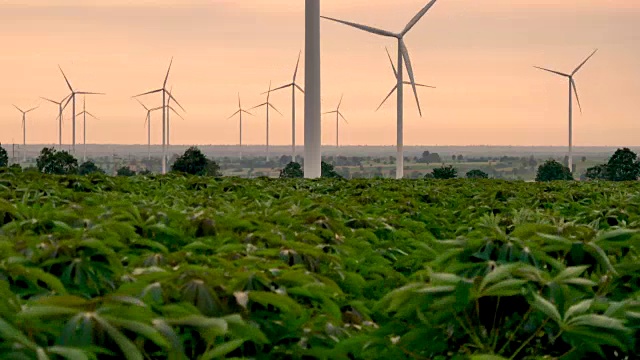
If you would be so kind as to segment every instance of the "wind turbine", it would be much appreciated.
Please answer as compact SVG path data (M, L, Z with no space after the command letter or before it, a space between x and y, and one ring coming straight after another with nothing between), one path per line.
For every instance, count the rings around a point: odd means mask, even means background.
M269 118L270 111L269 113L269 108L271 108L277 112L282 116L283 116L281 112L270 103L271 83L270 81L269 90L267 93L266 91L267 97L267 98L266 102L256 106L248 110L251 110L262 107L266 107L266 148L267 152L266 159L267 163L269 160L269 124L270 116Z
M23 138L23 147L24 145L25 149L23 152L23 160L26 161L26 114L38 108L38 106L35 107L28 110L24 111L17 106L13 105L16 109L22 113L22 118Z
M296 82L297 75L300 61L301 53L300 51L296 65L293 77L292 83L287 84L274 89L269 91L274 92L291 87L292 91L292 162L296 162L296 90L301 91L304 95L304 91Z
M339 145L339 121L341 117L348 125L348 122L341 112L340 111L341 103L342 105L343 96L342 96L337 107L335 111L332 111L326 112L322 115L335 113L336 115L336 146L338 149Z
M63 106L63 104L67 99L70 96L68 95L59 102L47 98L41 97L41 99L42 99L52 103L58 105L59 109L59 113L58 117L59 123L59 147L62 148L62 130L63 116L63 112L66 106L67 105Z
M68 99L65 104L63 108L66 108L70 101L72 102L72 149L75 154L76 134L76 95L106 95L103 93L87 92L79 91L75 91L69 81L61 67L59 65L59 68L71 93L68 97Z
M162 86L162 88L154 90L149 91L135 96L133 98L141 97L142 96L157 93L162 93L162 105L161 109L163 110L162 133L163 131L162 148L162 174L166 174L166 170L167 158L166 154L167 128L167 112L165 107L168 103L167 102L167 96L174 101L182 110L186 112L186 111L175 98L171 94L166 88L172 64L174 58L172 58Z
M595 49L581 64L576 67L574 71L570 74L560 72L536 66L534 66L535 68L568 78L569 86L569 163L568 163L570 172L573 172L573 141L572 137L573 133L572 127L573 109L573 101L572 97L574 92L576 97L576 98L581 114L582 110L580 102L574 77L576 74L599 49Z
M408 50L404 41L405 36L420 20L431 8L435 4L437 0L431 0L414 16L400 33L397 33L351 22L345 21L323 16L322 18L343 24L371 33L378 35L397 39L398 43L397 96L397 165L396 178L399 179L403 178L404 166L403 131L403 102L404 96L403 63L406 63L406 68L415 97L420 117L422 117L422 113L417 92L417 88L411 63Z
M87 151L86 144L86 116L88 115L92 117L97 120L99 120L98 118L86 110L86 99L87 98L83 97L83 111L75 115L78 116L83 115L83 162L86 162L86 155Z
M251 116L255 116L253 114L248 111L244 110L241 105L240 95L238 92L238 110L232 115L226 120L228 120L234 117L239 114L239 139L240 153L239 151L240 160L242 160L242 117L243 113L247 114Z

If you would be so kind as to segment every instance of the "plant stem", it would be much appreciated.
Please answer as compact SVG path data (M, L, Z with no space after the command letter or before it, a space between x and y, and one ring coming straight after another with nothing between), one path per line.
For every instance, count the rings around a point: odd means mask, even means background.
M523 343L509 359L511 360L515 359L515 358L518 354L520 352L532 341L543 328L548 322L551 318L547 318L541 325L527 340Z
M525 314L523 318L516 328L507 341L503 346L498 353L498 354L502 354L507 348L510 343L515 337L517 333L524 324L533 310L533 308L529 308L529 309Z

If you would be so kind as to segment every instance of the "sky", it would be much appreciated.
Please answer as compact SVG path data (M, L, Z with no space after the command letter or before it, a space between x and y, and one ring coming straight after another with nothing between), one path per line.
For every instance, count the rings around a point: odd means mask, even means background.
M100 119L87 119L87 142L94 144L146 144L145 111L131 96L161 87L170 59L174 57L169 83L175 96L186 109L185 119L171 118L171 144L238 144L238 118L228 119L237 109L238 92L246 109L264 102L270 81L274 87L290 83L299 51L304 48L304 0L0 0L0 143L22 143L21 115L12 105L24 108L41 106L27 117L27 143L50 144L57 142L57 107L38 98L63 99L69 92L57 65L62 67L74 87L81 91L103 92L108 95L86 97L87 110ZM574 144L578 146L640 146L640 1L632 0L439 0L405 38L417 81L437 89L418 89L423 112L421 119L409 86L405 88L405 145L568 145L568 80L536 69L534 65L569 73L596 48L600 50L575 77L583 111L574 110ZM378 112L374 111L394 85L394 77L384 47L396 58L396 41L327 21L322 21L322 94L324 111L333 111L344 93L341 111L349 122L340 124L341 145L394 145L396 140L396 103L394 95ZM428 1L424 0L321 0L321 14L399 32ZM270 144L286 145L291 143L291 90L272 93L271 102L284 114L270 113ZM244 144L265 144L266 115L264 108L253 110L255 117L244 117ZM335 144L335 116L324 116L322 144ZM297 144L304 144L304 97L298 96L296 106L298 115ZM152 116L152 143L161 143L161 112ZM71 109L66 111L62 142L71 143ZM140 98L149 108L162 105L159 94ZM77 119L77 143L82 143L82 118ZM304 55L297 81L304 87ZM79 97L77 113L82 111Z

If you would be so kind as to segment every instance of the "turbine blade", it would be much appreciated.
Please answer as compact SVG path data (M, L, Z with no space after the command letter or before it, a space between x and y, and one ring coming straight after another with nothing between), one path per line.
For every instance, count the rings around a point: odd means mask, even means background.
M166 86L169 76L170 71L172 66L173 58L172 56L165 79L165 80L163 84L163 89L167 87Z
M254 109L259 108L268 104L269 103L263 103L259 105L257 105L255 106L249 109L249 110L253 110Z
M345 118L341 112L338 112L338 114L348 125L348 122L346 118Z
M406 35L417 23L430 9L436 2L438 0L431 0L427 5L414 16L401 33L402 36Z
M172 106L168 106L169 109L175 114L182 119L185 120L184 117L179 114Z
M595 49L591 55L590 55L574 70L571 75L573 76L574 75L584 66L591 57L593 57L598 50L599 49Z
M322 114L323 115L335 113L338 111L329 111Z
M296 66L293 78L293 83L295 83L297 76L299 66L301 55L301 50L300 50L298 58L296 65Z
M135 98L135 99L145 110L149 111L149 110L139 99Z
M398 73L396 69L395 65L391 57L387 47L385 47L385 49L386 51L390 62L394 73L394 76L397 80L398 74Z
M60 105L61 103L60 101L60 103L50 99L43 97L39 97L42 99L48 101L57 105ZM64 99L63 100L64 102Z
M241 110L242 112L251 116L254 116L254 114L250 112L245 110Z
M71 102L75 95L73 92L68 98L63 107L63 110L66 109L66 108L70 102Z
M169 98L173 100L184 112L188 112L185 109L177 100L169 91L168 94Z
M420 117L422 117L422 113L418 95L415 83L415 80L413 71L412 66L409 55L408 50L404 42L404 40L400 40L399 43L401 47L402 51L402 55L405 61L406 66L407 70L411 83L415 97Z
M376 113L384 104L393 94L397 89L397 85L395 85L391 91L389 93L384 99L376 110Z
M427 85L416 83L415 85L418 87L435 88L436 88L436 87L428 85ZM406 85L411 85L411 83L407 81L402 82Z
M549 72L562 76L569 77L570 75L556 71L540 67L536 66L533 67L535 68Z
M573 90L575 94L578 105L579 107L581 115L582 113L582 109L579 97L577 90L576 84L573 78L571 78L571 82Z
M165 89L160 89L156 90L150 91L137 95L133 96L133 98L140 97L146 95L157 93L162 91Z
M293 83L289 83L291 84L284 85L274 89L269 90L271 91L261 93L261 95L268 94L269 92L273 92L290 87L295 85Z
M343 96L345 95L342 95L339 102L337 109L339 110L340 107L342 103L343 99Z
M100 119L89 112L85 112L92 117L97 120L101 120Z
M294 83L294 85L297 89L303 93L305 93L305 91L298 85Z
M69 88L72 92L74 91L68 79L65 74L60 65L59 64L59 68Z
M320 16L322 18L336 22L356 28L367 32L383 36L397 38L398 35L389 31L384 30L365 25L363 25L351 22L336 19L324 16Z
M78 92L75 94L86 95L107 95L104 93L87 92Z
M16 109L22 113L24 113L24 111L15 105L13 105Z
M243 108L241 106L240 93L238 93L238 107L239 109Z
M232 115L227 118L227 120L228 120L234 117L238 114L242 112L242 110L239 110L237 111Z
M148 112L146 118L145 116L145 121L143 127L146 127L148 122L149 122L150 114L150 112Z
M37 109L38 108L40 107L38 106L35 107L30 109L24 112L27 113L28 113L32 111Z
M285 116L276 108L270 103L268 103L268 107L269 106L274 110L280 114L281 116Z

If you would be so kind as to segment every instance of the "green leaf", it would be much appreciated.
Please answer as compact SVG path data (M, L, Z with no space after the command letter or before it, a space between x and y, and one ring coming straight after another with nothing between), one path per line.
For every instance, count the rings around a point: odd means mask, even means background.
M501 296L506 297L510 296L523 295L523 288L528 282L527 280L511 279L506 279L494 285L490 286L482 291L480 295L482 297L497 296Z
M595 241L598 242L604 241L615 242L621 242L629 240L635 236L639 233L637 230L625 229L616 229L616 230L604 232L597 237Z
M108 334L115 342L121 350L123 356L128 360L144 360L144 357L140 351L133 342L132 342L121 332L99 316L94 316L94 320L99 323Z
M562 324L562 319L558 310L553 304L536 293L533 294L534 299L531 305L535 309L543 313L548 317L555 321L558 324Z
M486 275L481 283L480 288L481 293L485 289L488 284L497 282L510 277L514 270L520 267L520 264L510 264L508 265L504 265L496 267L495 269Z
M576 327L586 326L609 330L624 331L628 330L624 325L623 321L621 320L601 315L592 314L588 314L575 317L567 322L567 326Z
M13 340L18 342L24 346L28 347L31 349L36 349L38 345L29 340L21 331L14 327L3 319L0 317L0 332L1 338L5 340L5 341L9 340Z
M221 358L234 351L241 346L245 341L240 339L238 340L234 340L228 341L223 344L217 345L214 349L203 354L200 360L210 360L218 358Z
M302 308L297 303L287 296L274 293L267 292L261 291L249 291L249 299L254 302L258 303L264 306L271 305L277 308L281 311L286 314L290 314L298 316L302 313Z
M71 360L88 360L88 357L82 350L69 347L54 346L47 348L47 352L58 355L64 358Z
M562 282L565 280L574 278L578 277L583 273L590 267L588 266L577 266L573 267L568 267L555 276L553 281L556 282Z
M579 315L583 314L588 311L591 307L593 303L593 300L589 299L591 300L585 300L581 302L570 307L565 313L565 321L569 320L571 318L576 315Z

